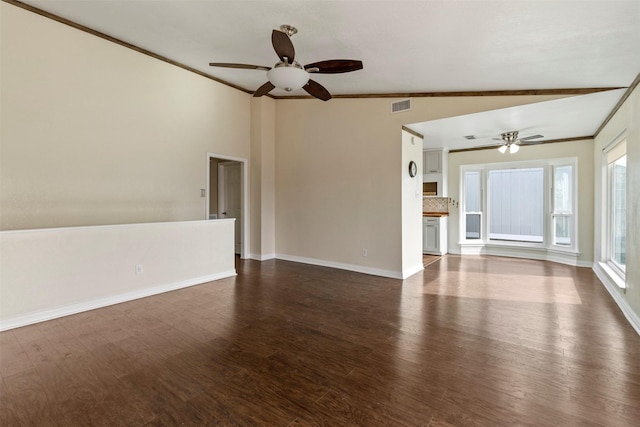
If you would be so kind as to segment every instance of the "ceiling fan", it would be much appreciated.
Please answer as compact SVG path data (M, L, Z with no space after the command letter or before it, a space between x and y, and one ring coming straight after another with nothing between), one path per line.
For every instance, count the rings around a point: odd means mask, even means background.
M209 63L210 66L231 68L263 70L267 72L268 81L256 90L252 96L257 97L265 95L275 88L281 88L288 92L302 88L311 95L324 101L331 99L331 95L326 88L308 77L310 73L334 74L356 71L363 68L362 61L357 60L341 59L326 60L308 64L304 66L295 61L295 50L290 37L297 33L297 29L289 25L282 25L279 30L272 30L272 45L280 61L271 67L257 65L233 63Z
M532 145L537 144L543 141L530 141L534 139L543 138L544 136L539 134L520 138L518 137L519 133L518 131L509 131L501 134L501 138L492 138L495 140L499 140L503 141L498 149L501 153L505 153L508 149L510 153L516 153L521 145Z

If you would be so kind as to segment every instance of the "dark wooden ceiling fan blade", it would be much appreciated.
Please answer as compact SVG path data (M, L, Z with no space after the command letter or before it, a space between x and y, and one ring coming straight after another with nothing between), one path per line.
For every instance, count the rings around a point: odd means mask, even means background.
M331 94L321 85L315 81L310 79L307 83L303 88L306 92L315 97L324 101L327 101L332 98Z
M538 134L536 135L535 135L519 138L520 141L526 141L539 138L543 138L545 136Z
M293 45L289 36L283 32L278 30L272 30L272 44L275 51L279 57L283 62L285 57L287 58L289 63L293 62L295 55L295 50Z
M355 71L362 69L363 65L362 61L357 60L339 59L332 60L321 61L309 64L304 67L307 71L328 74L343 73Z
M254 92L253 97L260 97L267 94L268 93L276 87L269 81L268 81L259 88Z
M213 62L209 63L210 66L230 68L248 69L252 69L270 71L271 67L262 66L258 65L247 64L231 63L216 63Z

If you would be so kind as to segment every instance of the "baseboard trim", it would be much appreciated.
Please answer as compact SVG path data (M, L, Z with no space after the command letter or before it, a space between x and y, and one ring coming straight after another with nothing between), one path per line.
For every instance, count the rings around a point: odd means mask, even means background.
M629 305L628 303L621 293L621 289L610 276L601 266L597 261L592 264L593 271L609 293L623 313L625 317L637 333L640 336L640 318Z
M403 275L402 279L405 279L414 275L424 270L424 265L425 264L421 263L418 265L416 265L412 268L408 268L410 269L403 270Z
M593 262L587 261L578 260L579 253L567 253L559 251L555 251L546 249L530 248L490 245L468 245L455 248L450 248L449 253L460 255L479 255L498 256L516 258L539 260L554 262L571 266L592 268Z
M361 273L372 275L397 279L403 279L403 276L401 272L379 269L357 265L336 262L304 257L295 256L284 254L277 254L275 258L283 260L295 262L339 269Z
M276 254L274 253L270 253L268 254L250 254L249 258L254 260L263 261L271 260L276 258Z
M214 274L161 285L88 301L33 312L15 316L0 320L0 331L3 331L75 314L150 296L196 285L225 278L237 276L235 269L233 270Z

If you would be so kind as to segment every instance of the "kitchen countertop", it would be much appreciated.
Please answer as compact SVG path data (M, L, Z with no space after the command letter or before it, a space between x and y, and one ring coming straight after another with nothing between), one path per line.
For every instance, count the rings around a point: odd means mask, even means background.
M423 217L444 217L449 215L448 212L423 212Z

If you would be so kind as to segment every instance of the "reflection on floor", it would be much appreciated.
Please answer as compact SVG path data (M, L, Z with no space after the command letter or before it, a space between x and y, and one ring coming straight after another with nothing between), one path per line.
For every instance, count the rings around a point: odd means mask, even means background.
M574 277L560 272L568 268L560 264L539 262L514 258L506 258L493 257L490 264L482 257L467 256L462 258L454 255L449 255L441 259L430 260L432 265L423 272L424 275L434 275L433 280L429 280L425 277L420 277L420 292L435 295L506 301L515 301L552 304L582 304L581 300L575 285ZM464 266L464 268L449 268L448 264L453 262ZM425 258L425 267L429 264ZM486 268L489 264L493 268Z
M425 268L430 265L440 260L442 257L437 255L433 255L423 254L423 264Z

